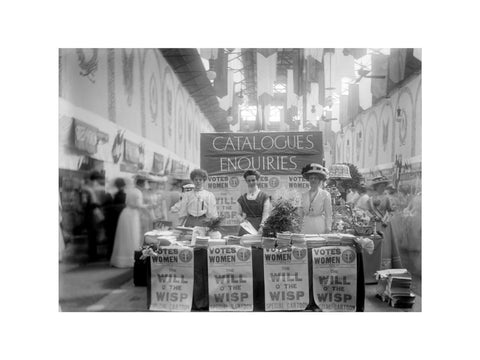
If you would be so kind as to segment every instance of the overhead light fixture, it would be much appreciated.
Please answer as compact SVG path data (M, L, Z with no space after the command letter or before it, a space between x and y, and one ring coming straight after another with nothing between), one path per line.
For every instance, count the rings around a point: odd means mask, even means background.
M206 73L207 78L211 81L211 82L215 80L216 76L216 73L214 69L215 65L215 60L213 57L209 59L209 68L207 72Z

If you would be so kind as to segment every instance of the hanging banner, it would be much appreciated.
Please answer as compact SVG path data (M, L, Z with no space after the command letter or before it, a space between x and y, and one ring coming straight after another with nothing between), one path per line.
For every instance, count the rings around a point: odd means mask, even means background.
M97 151L98 138L97 140L98 129L78 120L79 119L74 119L74 146L79 150L87 152L89 154L95 154Z
M158 256L151 256L151 301L150 310L171 311L190 311L192 306L193 292L193 284L194 278L193 274L194 264L193 249L187 247L169 246L167 247L161 247L157 252Z
M163 172L164 164L164 156L161 154L154 152L153 157L152 172L157 174Z
M130 141L126 139L124 141L125 150L124 151L124 160L127 162L134 164L138 164L140 160L140 150L139 145Z
M291 311L304 310L308 306L309 300L308 265L307 248L293 247L270 249L263 249L264 259L265 308L266 311Z
M213 246L208 248L208 278L209 300L209 311L253 311L253 283L252 260L251 248L239 246Z
M326 246L319 248L312 248L313 284L313 288L315 304L324 311L356 311L357 279L357 259L355 249L348 246Z

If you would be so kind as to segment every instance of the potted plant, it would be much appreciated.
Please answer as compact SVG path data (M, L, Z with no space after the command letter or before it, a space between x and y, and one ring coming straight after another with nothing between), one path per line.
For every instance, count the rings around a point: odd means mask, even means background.
M209 219L204 222L204 225L207 230L206 232L208 236L212 239L221 239L222 235L219 230L220 230L221 224L224 218L223 216L220 216L215 218Z

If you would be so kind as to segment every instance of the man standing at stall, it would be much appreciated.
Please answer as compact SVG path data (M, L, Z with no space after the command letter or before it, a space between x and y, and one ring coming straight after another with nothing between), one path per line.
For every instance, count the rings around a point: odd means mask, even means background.
M204 226L205 219L217 218L218 216L216 205L216 199L213 193L203 189L204 184L208 176L207 172L201 169L194 169L190 174L190 178L195 186L193 191L185 192L181 200L179 213L180 223L183 223L185 227Z

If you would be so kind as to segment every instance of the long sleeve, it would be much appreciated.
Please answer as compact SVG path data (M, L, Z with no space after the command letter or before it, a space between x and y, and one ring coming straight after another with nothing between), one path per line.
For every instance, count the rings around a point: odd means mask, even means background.
M175 206L179 205L179 209L178 214L179 218L183 218L187 216L188 215L187 210L187 206L188 200L187 201L188 195L186 192L184 195L179 202L180 203L175 204Z
M326 231L330 233L332 226L332 220L333 214L331 197L330 193L327 192L324 202L325 215L326 227Z
M213 193L209 192L208 191L207 200L207 210L206 214L207 218L217 218L218 216L218 214L216 204L216 199Z
M262 216L261 224L264 224L268 217L269 217L271 209L271 203L269 198L267 198L265 202L264 201Z

